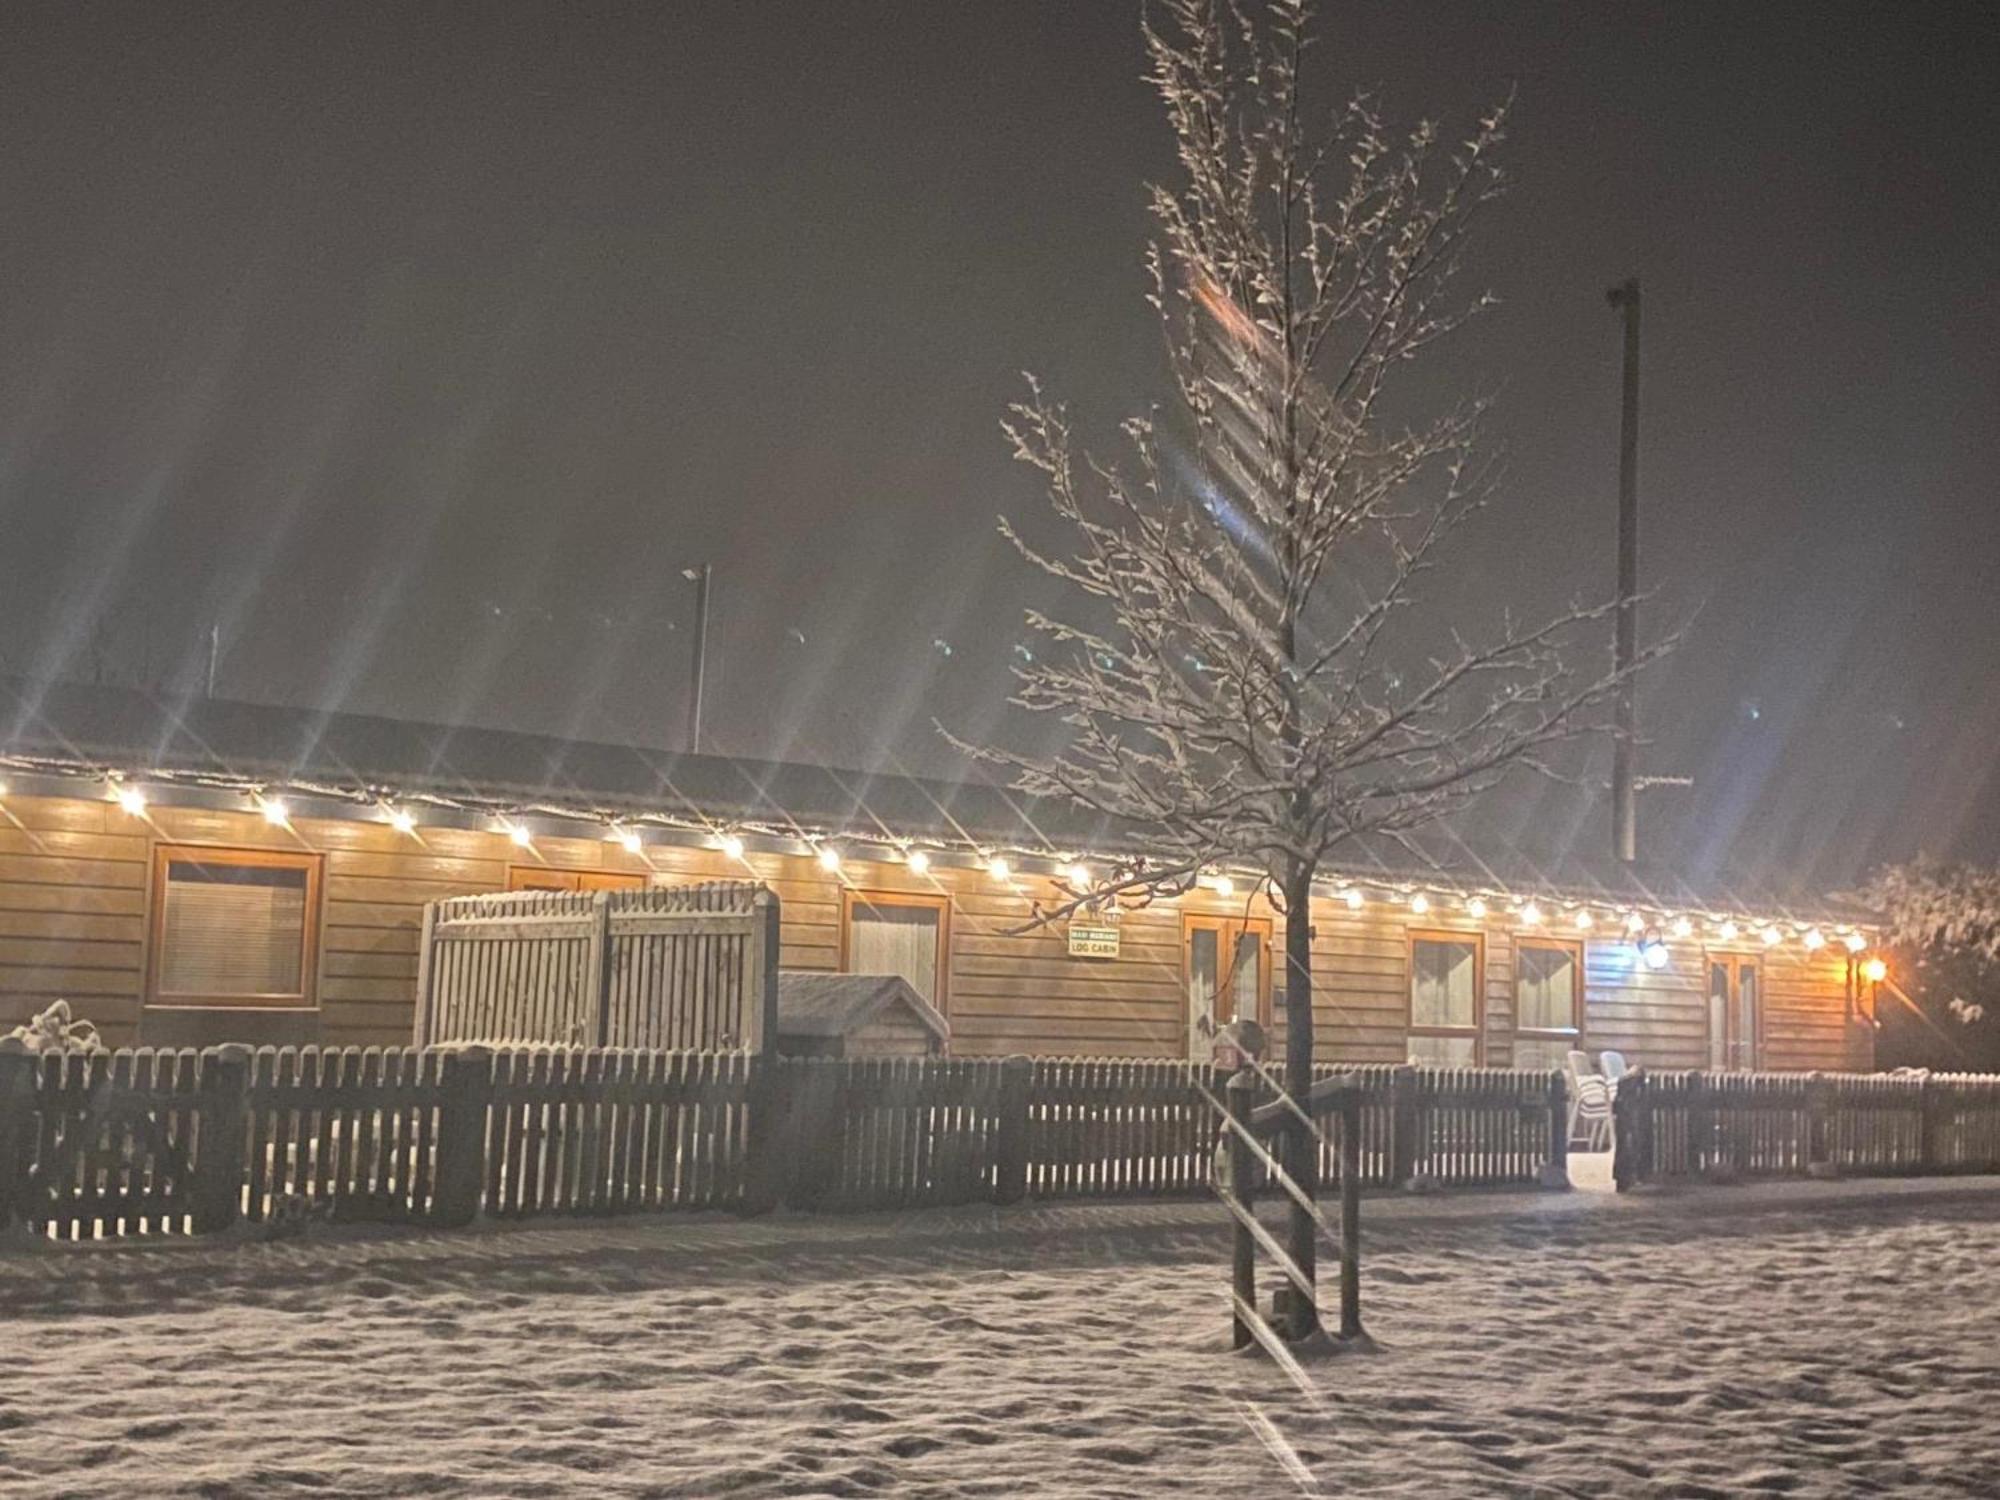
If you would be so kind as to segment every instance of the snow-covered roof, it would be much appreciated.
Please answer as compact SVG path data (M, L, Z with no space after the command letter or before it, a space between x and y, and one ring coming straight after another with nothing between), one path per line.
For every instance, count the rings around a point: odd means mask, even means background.
M908 1012L943 1042L949 1039L949 1023L900 976L783 971L778 976L778 1028L781 1035L841 1037L859 1029L886 1011L900 1009Z

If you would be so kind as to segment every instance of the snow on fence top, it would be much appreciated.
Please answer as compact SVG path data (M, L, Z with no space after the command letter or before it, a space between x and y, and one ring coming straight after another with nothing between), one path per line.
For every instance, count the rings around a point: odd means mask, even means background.
M415 1039L418 1045L454 1042L767 1051L775 1045L780 904L776 895L758 882L741 881L585 893L534 892L452 897L426 906Z

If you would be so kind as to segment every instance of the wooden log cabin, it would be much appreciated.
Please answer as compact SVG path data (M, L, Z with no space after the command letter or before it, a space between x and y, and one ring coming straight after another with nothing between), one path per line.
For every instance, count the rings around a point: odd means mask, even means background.
M1031 925L1073 863L1118 852L998 790L231 702L178 701L102 686L8 683L0 698L0 1027L64 998L113 1044L407 1044L412 1033L422 907L443 895L530 888L583 889L754 875L782 897L784 969L901 975L947 1019L953 1055L1205 1056L1214 1022L1253 1013L1282 1032L1282 918L1263 899L1231 890L1226 876L1144 908ZM1868 1070L1874 1059L1867 914L1830 905L1741 905L1628 871L1593 881L1463 881L1374 870L1330 875L1313 911L1316 1042L1326 1060L1554 1068L1570 1048L1613 1049L1652 1069Z

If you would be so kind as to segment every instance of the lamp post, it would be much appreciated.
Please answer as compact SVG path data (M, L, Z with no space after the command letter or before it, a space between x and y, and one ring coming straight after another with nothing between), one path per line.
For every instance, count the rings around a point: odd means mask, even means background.
M711 566L705 562L698 566L684 568L681 575L696 586L696 596L688 720L688 752L700 753L705 670L705 653Z

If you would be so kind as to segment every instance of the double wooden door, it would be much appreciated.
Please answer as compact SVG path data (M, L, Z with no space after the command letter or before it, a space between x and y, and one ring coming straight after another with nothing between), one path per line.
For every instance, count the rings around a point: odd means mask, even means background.
M1183 921L1184 971L1188 1003L1188 1057L1197 1060L1206 1059L1215 1030L1239 1018L1255 1020L1268 1028L1271 1023L1272 922L1268 919L1189 915Z
M1707 990L1708 1070L1713 1071L1755 1070L1761 1066L1763 1029L1763 1000L1760 963L1750 956L1710 954L1707 960Z

